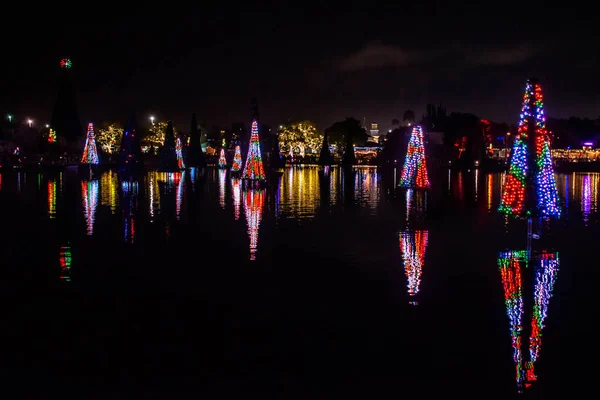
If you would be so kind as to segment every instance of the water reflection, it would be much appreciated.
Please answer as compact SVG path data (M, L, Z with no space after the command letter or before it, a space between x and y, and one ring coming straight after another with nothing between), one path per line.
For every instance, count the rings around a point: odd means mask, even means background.
M89 236L93 235L94 227L95 216L98 202L98 198L99 190L98 180L93 180L89 181L81 181L81 190L83 207L84 217L86 221L87 231L87 235Z
M149 171L147 175L147 185L148 201L150 221L151 223L155 221L155 217L160 213L160 192L158 182L158 173L155 171Z
M250 260L255 260L258 246L258 238L260 223L261 222L264 204L265 192L263 189L256 189L250 188L243 191L244 208L247 224L247 229L249 237Z
M232 192L232 197L234 213L234 218L236 221L239 220L240 215L241 197L241 182L240 178L234 177L236 178L231 178Z
M542 344L542 332L545 327L544 323L548 315L548 308L559 269L559 253L543 251L532 258L526 250L501 252L498 257L498 264L501 275L507 312L510 324L510 329L513 351L513 360L515 364L515 378L518 392L522 393L524 389L530 387L532 382L536 381L535 365L539 357ZM529 282L525 275L533 264L533 303L527 315L525 314L527 297L528 293L523 293L523 282ZM532 315L527 326L524 322L528 315ZM528 335L528 343L524 342Z
M115 214L118 208L118 176L116 172L111 170L109 170L102 173L100 179L100 205L109 207L112 214Z
M599 189L600 173L574 173L570 174L559 174L556 179L559 195L564 201L568 215L569 205L576 208L578 203L581 214L584 224L588 224L591 216L598 212L598 193Z
M70 243L66 243L65 245L61 246L59 254L60 274L59 276L61 280L68 282L72 281L71 280L71 264L72 260L71 247Z
M137 181L124 181L121 183L122 207L124 234L124 243L135 243L136 235L136 212L138 208L138 189L139 185Z
M56 218L56 213L57 187L56 180L50 178L47 182L47 195L48 211L48 215L50 219Z
M174 174L174 182L176 186L176 216L177 220L180 220L182 211L182 207L184 198L185 186L185 170Z
M407 281L408 293L411 298L410 304L415 305L419 304L416 297L419 292L423 267L428 240L428 231L420 230L414 231L409 230L399 233L400 249L402 255Z
M319 171L317 167L309 166L288 166L280 179L278 197L279 215L288 216L298 219L311 218L314 216L319 204L319 198L320 194L319 187Z
M380 197L380 180L381 178L377 167L370 167L366 166L356 168L354 187L354 201L363 206L374 213L376 211Z
M225 169L219 169L218 173L219 187L219 203L222 208L225 208L225 200L226 184L226 180L227 170Z

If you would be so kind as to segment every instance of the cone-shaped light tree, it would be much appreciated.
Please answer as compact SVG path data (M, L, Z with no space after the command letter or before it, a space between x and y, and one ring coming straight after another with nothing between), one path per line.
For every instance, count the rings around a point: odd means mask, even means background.
M173 125L172 121L168 121L168 123L165 135L165 140L163 145L160 150L159 161L159 165L158 172L174 172L179 171L176 152Z
M181 139L178 136L176 139L176 155L177 159L178 167L180 170L185 169L185 165L183 155Z
M99 164L99 159L95 139L93 123L88 123L86 143L84 150L81 161L81 163L86 164Z
M224 169L227 167L227 163L226 159L225 152L224 148L221 148L220 153L220 157L218 162L218 166L220 169Z
M186 162L189 167L197 167L201 168L206 166L206 162L204 154L202 150L201 143L201 133L198 127L196 116L195 112L192 116L190 134L190 138L188 151L187 158Z
M550 150L550 140L546 127L542 90L541 86L536 78L532 78L527 81L521 110L518 131L511 154L509 170L505 183L499 211L508 215L519 216L526 216L537 215L543 217L560 217L560 209Z
M243 174L243 179L254 181L262 181L266 180L260 148L260 143L257 120L254 118L251 128L251 134L249 147Z
M427 174L427 164L425 160L425 147L423 144L423 130L420 125L414 126L408 142L408 148L406 151L406 156L400 177L400 182L399 186L420 189L425 189L429 187L429 177Z
M333 158L329 147L328 132L325 132L324 135L322 147L320 152L320 156L318 162L319 165L324 166L328 166L332 164L333 162Z
M119 172L122 174L134 174L140 171L143 165L142 161L141 142L140 136L136 130L136 122L135 115L132 115L126 125L122 139L119 157Z
M232 166L231 169L232 172L238 172L240 171L242 167L242 163L241 150L239 145L235 145L235 153Z
M422 189L430 187L427 170L426 163L422 127L417 125L413 127L407 150L405 161L401 174L399 186Z

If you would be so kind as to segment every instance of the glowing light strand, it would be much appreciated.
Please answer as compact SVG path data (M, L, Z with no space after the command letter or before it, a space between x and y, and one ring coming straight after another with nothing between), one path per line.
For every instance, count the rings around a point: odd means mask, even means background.
M430 188L430 183L428 177L423 140L423 134L421 126L414 126L411 135L408 145L406 156L401 175L399 186L417 188Z
M88 125L86 142L83 153L81 163L86 164L99 164L99 159L96 146L94 130L93 123L89 123Z
M265 175L260 148L260 144L257 121L254 119L251 129L251 135L249 148L245 166L243 172L243 179L258 181L262 181L266 180Z

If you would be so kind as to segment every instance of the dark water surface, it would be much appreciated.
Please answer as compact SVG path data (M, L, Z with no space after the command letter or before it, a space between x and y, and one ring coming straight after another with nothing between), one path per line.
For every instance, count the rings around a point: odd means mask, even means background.
M0 237L2 285L2 379L27 391L123 392L202 393L215 397L330 398L383 398L409 396L466 398L560 397L570 379L578 378L582 352L590 313L586 295L594 290L593 280L586 276L599 233L598 197L600 174L556 175L565 212L562 219L544 227L542 238L534 243L535 260L526 264L518 257L526 246L524 222L506 221L497 211L504 174L439 171L431 174L433 189L425 195L396 188L399 171L360 167L349 174L333 167L324 178L315 167L289 167L264 190L246 190L226 172L212 169L174 174L150 172L138 181L120 183L115 172L105 172L90 181L69 170L58 174L6 173L0 174Z

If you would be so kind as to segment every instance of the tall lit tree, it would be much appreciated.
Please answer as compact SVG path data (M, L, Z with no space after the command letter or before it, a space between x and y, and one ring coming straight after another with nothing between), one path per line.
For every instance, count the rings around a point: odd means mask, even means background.
M232 166L231 169L232 172L238 172L241 170L242 164L242 160L240 146L236 144L235 149L235 153Z
M399 185L403 187L424 188L429 188L430 185L427 171L423 138L423 134L421 126L414 126L412 131L407 150L405 162L401 174L400 183Z
M181 141L179 137L177 137L176 140L176 155L179 169L185 169L185 163L184 163L182 147Z
M221 148L220 153L220 157L218 162L218 166L220 169L224 169L227 167L227 163L226 159L225 152L224 148Z
M86 142L82 156L81 163L88 164L99 164L99 159L96 147L96 144L94 134L94 130L93 123L88 123Z
M246 162L243 173L243 179L254 181L262 181L266 180L261 153L257 120L255 119L252 124L250 142Z
M156 147L161 147L165 143L165 139L170 120L167 122L162 121L158 121L153 124L153 126L149 129L149 133L145 139L150 142Z
M505 183L499 211L506 214L516 216L526 216L534 214L546 217L560 217L560 209L550 149L550 140L546 126L546 117L544 111L542 89L536 78L532 78L527 81L521 110L521 116L517 136L514 141L509 170Z

